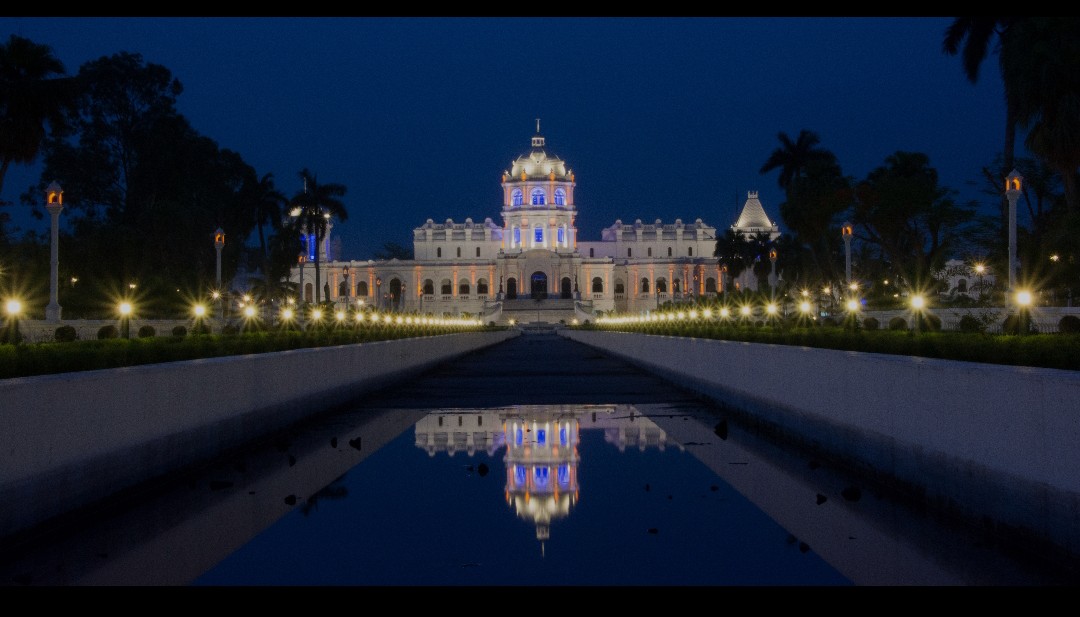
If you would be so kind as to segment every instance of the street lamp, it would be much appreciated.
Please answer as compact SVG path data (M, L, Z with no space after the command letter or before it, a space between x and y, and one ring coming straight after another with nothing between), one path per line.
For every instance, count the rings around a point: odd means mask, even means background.
M769 258L771 263L770 280L770 287L775 288L776 286L776 270L777 252L775 248L770 250L769 254Z
M917 334L920 330L923 310L925 307L925 298L920 293L911 298L911 306L915 314L913 329Z
M214 232L214 244L216 251L216 286L219 291L222 285L221 278L221 258L225 240L225 234L220 227ZM218 306L219 310L218 318L223 320L223 308L220 302ZM219 297L218 292L215 292L215 300Z
M1032 296L1029 290L1020 290L1015 295L1015 301L1019 308L1018 323L1018 334L1022 335L1026 334L1030 327L1030 313L1029 308L1032 303Z
M21 335L19 329L18 321L22 311L22 303L16 299L9 299L5 304L5 311L9 321L7 334L4 341L15 345L21 341Z
M63 208L62 197L63 191L57 182L53 181L46 189L46 195L47 201L46 208L50 215L51 221L50 260L50 301L46 308L46 320L54 322L59 321L61 317L61 308L58 302L58 224L59 216Z
M1017 261L1016 256L1016 230L1017 224L1016 215L1017 200L1022 188L1022 177L1015 169L1007 176L1005 188L1009 204L1008 254L1008 289L1011 294L1015 291L1015 282Z
M349 306L349 297L350 293L349 280L349 267L344 265L343 270L343 281L345 285L344 305L347 310Z
M851 251L850 246L853 233L853 227L851 223L845 222L842 226L842 235L845 245L846 264L845 271L847 284L850 284L852 279L851 270Z
M382 282L381 277L376 277L375 281L376 285L376 303L375 310L379 310L382 306L381 287Z
M121 336L126 339L130 338L130 317L133 311L133 307L131 303L127 301L124 301L119 304L118 309L121 321Z

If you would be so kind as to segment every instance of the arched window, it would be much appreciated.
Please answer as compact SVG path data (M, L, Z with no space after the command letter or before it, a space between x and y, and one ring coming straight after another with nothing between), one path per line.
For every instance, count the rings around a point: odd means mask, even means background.
M641 278L641 293L648 294L650 290L650 284L648 278Z
M544 238L543 227L539 226L534 228L534 244L538 245L543 243Z
M441 258L442 253L441 248L442 247L437 247L437 258Z
M338 286L338 296L340 297L348 295L348 285L343 280Z
M592 293L603 293L603 282L601 277L594 277L592 281Z
M443 279L440 284L441 290L441 295L450 295L453 293L452 282L448 279Z
M312 283L305 283L305 287L304 292L305 301L309 303L313 301L313 287Z
M513 246L519 246L521 242L521 231L519 227L515 227L513 230Z
M620 279L616 279L615 284L615 294L625 294L625 287L624 282Z
M470 292L470 282L466 279L462 279L459 283L458 294L467 296Z
M693 247L691 246L692 247L688 247L688 256L693 256Z
M672 280L672 289L673 293L680 293L681 289L680 279L676 278Z
M561 188L555 189L554 195L555 205L560 206L565 205L565 191Z
M434 285L432 279L426 279L423 283L423 295L434 295Z
M667 284L666 279L662 278L658 278L656 282L656 293L667 293Z
M477 282L477 293L483 295L489 293L488 282L484 279L480 278Z
M557 232L557 241L560 245L565 243L565 227L559 226Z
M957 287L957 293L966 293L968 289L967 280L962 278L958 280Z
M365 297L369 295L368 284L366 281L359 281L356 286L356 295Z
M531 193L531 205L545 205L545 193L543 189L539 188L534 188Z
M672 247L667 247L667 256L670 257L672 256Z
M716 293L716 282L714 278L710 277L705 280L705 289L706 293Z
M523 193L521 189L517 188L512 191L512 195L511 200L513 206L519 206L523 205Z

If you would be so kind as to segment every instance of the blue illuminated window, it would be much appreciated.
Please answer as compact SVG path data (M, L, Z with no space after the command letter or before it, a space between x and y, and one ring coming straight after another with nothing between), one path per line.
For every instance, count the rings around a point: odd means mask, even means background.
M558 228L557 236L557 240L560 244L565 242L565 230L562 226Z
M537 227L534 232L534 241L537 243L543 243L543 228Z
M560 429L559 434L560 445L565 446L567 445L567 432L565 427Z
M555 190L554 197L555 204L560 206L565 204L565 191L561 188Z
M515 441L516 445L521 445L523 440L523 433L521 428L516 429Z
M543 429L537 429L537 443L540 445L544 445L546 441L546 431Z
M557 472L557 479L559 486L564 488L568 486L570 481L570 473L569 466L566 462L559 465Z
M521 241L520 236L520 228L514 228L513 233L513 241L515 245L519 245Z
M517 206L521 206L523 203L523 192L519 189L515 189L512 193L512 205Z
M537 188L531 192L531 203L534 205L543 205L546 203L545 198L545 194L543 189Z
M521 486L525 484L526 480L526 468L520 465L516 465L514 468L514 481L516 486Z
M549 484L549 467L538 467L534 469L534 480L536 488L546 488Z

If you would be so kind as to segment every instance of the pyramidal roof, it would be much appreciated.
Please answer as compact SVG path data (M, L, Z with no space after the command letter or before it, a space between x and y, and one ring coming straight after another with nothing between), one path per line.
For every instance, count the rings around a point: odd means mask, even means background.
M768 218L758 197L758 191L748 191L748 198L737 221L732 227L738 230L759 229L771 229L774 225Z

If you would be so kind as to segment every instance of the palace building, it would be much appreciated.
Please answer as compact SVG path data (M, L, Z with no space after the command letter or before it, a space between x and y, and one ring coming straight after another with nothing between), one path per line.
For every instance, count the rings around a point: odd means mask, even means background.
M343 306L369 306L375 310L476 318L494 323L563 322L593 320L598 312L649 312L669 302L713 296L724 290L724 273L715 256L716 229L698 218L689 224L678 218L672 223L617 220L594 241L581 241L576 225L575 174L564 160L548 152L538 125L529 150L512 161L510 168L502 172L500 220L464 218L464 222L427 220L413 231L413 260L331 260L329 230L320 247L320 275L332 301ZM732 228L747 234L766 231L779 236L778 227L767 218L755 191L751 192L739 220ZM315 268L303 262L314 260L314 243L307 237L308 253L292 271L290 281L299 282L305 301L314 301ZM753 289L755 281L731 281Z

